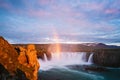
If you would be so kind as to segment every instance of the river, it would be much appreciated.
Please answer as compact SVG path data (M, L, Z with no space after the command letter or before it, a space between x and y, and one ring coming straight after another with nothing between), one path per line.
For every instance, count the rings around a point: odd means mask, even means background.
M60 54L59 52L59 56L57 53L52 53L52 58L51 60L47 60L46 54L45 56L44 54L45 59L44 61L40 59L39 60L41 67L40 65L39 74L39 80L120 80L120 68L116 68L102 67L102 68L100 67L101 70L100 71L95 70L89 70L85 68L89 68L91 69L91 67L94 68L93 66L98 67L92 62L92 58L93 54L92 52L87 61L86 59L86 55L85 57L86 53L84 52L61 52Z

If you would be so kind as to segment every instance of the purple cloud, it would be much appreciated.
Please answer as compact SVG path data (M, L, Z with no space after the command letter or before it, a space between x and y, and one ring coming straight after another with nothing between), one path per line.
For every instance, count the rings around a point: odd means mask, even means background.
M4 35L7 37L13 39L12 35L15 33L19 33L16 35L13 35L17 37L18 39L17 35L23 34L23 33L26 34L19 37L23 37L21 41L21 42L25 40L24 39L25 37L29 38L30 37L29 34L33 34L30 36L34 37L33 42L34 40L38 40L40 41L44 39L51 39L53 35L53 31L55 30L59 36L60 40L73 40L71 39L72 37L76 40L74 41L80 41L80 39L83 41L89 40L90 38L90 41L98 41L103 40L103 42L107 39L109 42L109 39L114 42L113 38L117 40L117 36L114 36L119 34L119 32L118 22L114 23L115 24L114 26L112 22L111 24L110 22L115 19L119 20L120 18L119 13L120 15L120 11L119 4L120 6L120 1L113 1L111 2L110 0L104 1L106 0L85 0L87 1L79 0L30 0L32 1L25 0L21 0L20 3L13 1L8 2L3 0L1 0L0 3L0 7L3 11L1 12L4 14L0 15L1 19L0 20L4 22L0 22L0 28L2 24L6 28L2 27L1 33L6 31L10 31ZM11 30L17 29L16 30L16 32L12 32ZM113 35L111 36L109 38L109 35ZM5 19L4 21L2 20ZM114 33L117 32L118 32L118 33ZM112 6L111 4L112 2ZM38 38L39 36L39 40Z

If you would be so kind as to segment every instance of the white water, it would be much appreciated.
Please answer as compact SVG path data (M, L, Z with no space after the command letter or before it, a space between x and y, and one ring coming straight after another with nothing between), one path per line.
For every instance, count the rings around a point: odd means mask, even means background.
M92 65L93 61L93 54L94 53L90 54L88 61L88 63L91 63Z
M86 53L82 52L63 52L59 54L59 57L57 53L52 53L52 59L51 60L47 60L46 54L45 56L44 54L45 60L44 61L40 59L39 58L40 66L40 70L48 70L54 68L62 67L62 68L66 66L67 65L77 65L81 64L79 65L87 64L91 64L92 62L91 63L92 59L92 55L94 54L90 55L90 56L87 63L85 60L86 56Z

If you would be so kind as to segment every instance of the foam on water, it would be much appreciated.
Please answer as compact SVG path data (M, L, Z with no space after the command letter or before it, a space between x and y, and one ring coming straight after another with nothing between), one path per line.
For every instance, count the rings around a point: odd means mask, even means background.
M85 62L86 54L85 52L63 52L61 53L60 53L59 57L57 53L52 53L52 59L51 60L47 60L46 54L45 56L44 54L45 60L44 61L40 59L39 58L40 66L40 70L48 70L53 68L64 67L67 65L75 65L79 64L77 65L81 64L79 65L87 64L91 64L92 62L91 63L92 59L91 61L93 54L91 54L87 62L86 60Z

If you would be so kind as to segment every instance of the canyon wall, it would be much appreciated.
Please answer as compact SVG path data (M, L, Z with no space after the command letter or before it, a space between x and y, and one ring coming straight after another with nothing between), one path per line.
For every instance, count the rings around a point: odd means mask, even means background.
M113 67L120 67L120 49L99 49L94 51L93 60L94 64L101 65L99 66Z
M37 60L37 56L36 54L37 52L34 45L28 45L27 48L19 47L18 46L15 51L15 48L11 45L2 37L0 37L0 69L1 67L0 72L0 80L8 80L6 79L15 80L27 80L25 79L32 80L37 80L38 76L39 64ZM22 73L24 74L21 74Z

